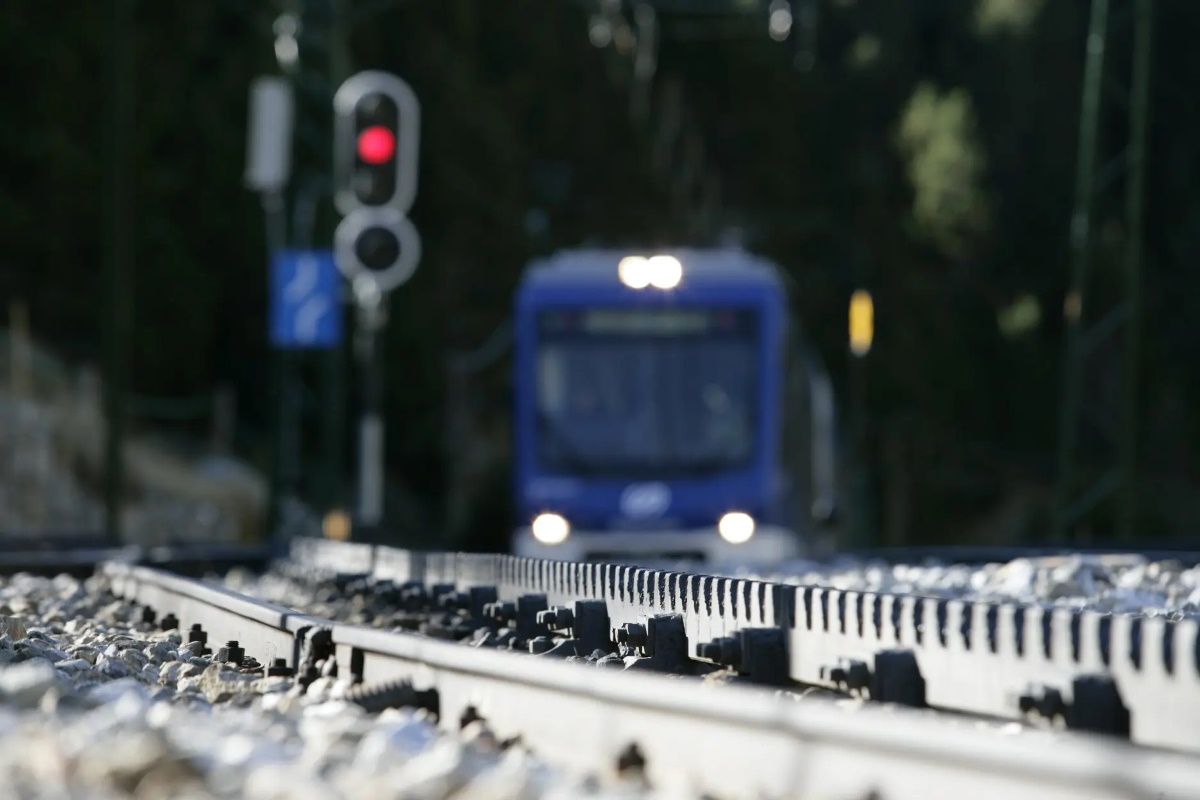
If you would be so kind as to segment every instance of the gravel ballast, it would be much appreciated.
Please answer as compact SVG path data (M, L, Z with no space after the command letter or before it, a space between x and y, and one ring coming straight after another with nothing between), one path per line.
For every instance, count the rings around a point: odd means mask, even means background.
M610 797L651 797L641 785L568 779L543 764L519 745L505 746L478 720L456 735L439 732L427 712L389 709L374 715L343 699L347 685L321 677L305 688L289 677L265 677L261 673L219 664L182 642L179 630L163 631L140 620L140 612L111 596L104 579L43 578L19 575L0 579L0 772L6 777L0 796L18 798L207 797L307 798L419 797L423 798Z
M1176 561L1156 561L1137 555L1075 555L1016 559L1012 561L975 566L951 564L893 565L887 563L846 559L825 563L804 561L788 562L766 569L734 564L715 571L719 574L797 585L818 586L845 590L912 594L926 597L1064 607L1110 613L1124 613L1180 619L1200 616L1200 566L1186 568Z

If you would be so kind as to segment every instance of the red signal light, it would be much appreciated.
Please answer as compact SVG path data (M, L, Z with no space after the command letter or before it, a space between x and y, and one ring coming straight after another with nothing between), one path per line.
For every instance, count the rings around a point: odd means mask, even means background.
M357 142L357 151L360 159L369 164L380 164L385 163L394 157L396 149L396 142L394 132L383 126L375 125L367 128L360 133Z

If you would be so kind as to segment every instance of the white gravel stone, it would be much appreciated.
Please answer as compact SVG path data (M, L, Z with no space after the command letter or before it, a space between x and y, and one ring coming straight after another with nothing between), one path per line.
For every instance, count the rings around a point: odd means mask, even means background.
M846 590L903 593L929 597L1056 606L1181 619L1200 616L1200 566L1185 569L1177 563L1152 561L1136 555L1107 556L1080 554L988 564L978 567L945 564L899 565L841 559L831 564L803 561L789 562L765 568L741 564L704 569L708 573L801 585L821 586Z
M306 691L291 678L243 674L180 646L178 632L171 637L140 622L140 614L106 594L104 581L0 576L0 606L20 613L26 627L20 640L0 636L0 798L71 798L75 800L168 797L178 800L246 797L266 800L327 798L470 797L583 796L579 786L522 751L496 751L493 735L480 729L473 739L438 733L426 711L389 710L373 716L341 698L347 686L330 677L320 678ZM41 613L52 606L62 616L51 626Z
M58 686L58 673L50 661L39 658L33 658L20 663L11 665L0 671L0 698L4 703L19 707L28 707L36 704L47 691Z
M176 657L178 650L174 644L168 641L157 641L145 648L144 654L152 664L160 665L172 660Z
M90 669L92 665L87 660L80 658L72 658L60 661L56 665L59 670L68 673L79 673Z

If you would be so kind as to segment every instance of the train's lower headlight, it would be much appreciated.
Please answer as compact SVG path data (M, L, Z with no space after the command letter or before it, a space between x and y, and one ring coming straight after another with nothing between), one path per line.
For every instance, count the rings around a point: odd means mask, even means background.
M552 545L560 544L568 538L570 530L569 524L565 518L557 514L549 513L543 513L534 518L531 525L532 534L541 544Z
M742 512L730 512L721 517L718 523L718 532L722 539L731 544L741 544L750 540L755 533L755 520L749 515Z

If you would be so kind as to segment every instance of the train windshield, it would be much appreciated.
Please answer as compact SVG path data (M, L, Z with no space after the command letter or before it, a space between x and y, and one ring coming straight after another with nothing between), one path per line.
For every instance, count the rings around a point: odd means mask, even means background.
M751 459L755 442L756 399L759 327L757 311L747 308L684 308L559 309L542 311L538 319L537 385L538 455L543 468L577 475L668 478L702 475L744 465Z

